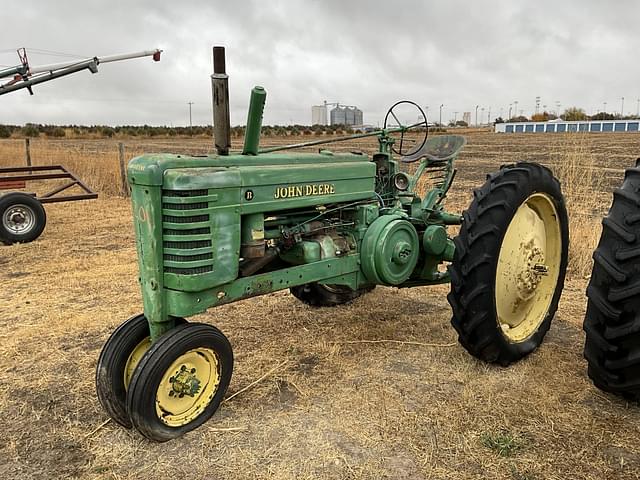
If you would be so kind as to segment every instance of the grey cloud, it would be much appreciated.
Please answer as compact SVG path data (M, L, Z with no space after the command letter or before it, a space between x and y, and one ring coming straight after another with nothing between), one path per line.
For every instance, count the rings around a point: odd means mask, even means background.
M34 98L19 92L0 97L0 123L168 124L183 125L188 121L187 101L194 101L194 123L211 123L210 74L212 44L226 44L234 124L244 123L249 90L255 83L267 87L268 95L265 123L309 123L311 105L326 100L358 105L365 113L365 121L376 124L395 100L406 98L430 107L430 116L444 103L443 118L448 121L455 111L473 111L476 104L491 109L494 115L518 99L519 108L530 114L537 94L552 109L559 100L563 107L578 105L590 110L599 109L606 100L610 110L620 110L620 97L625 95L625 110L635 112L640 89L635 86L640 68L634 61L638 43L637 24L640 4L632 1L605 2L572 0L563 2L433 1L213 1L158 2L154 1L82 1L40 2L27 0L3 13L3 39L0 50L23 46L88 55L101 55L161 46L166 51L159 65L147 59L104 65L96 76L84 73L38 86ZM0 52L0 65L16 64L15 53ZM33 63L48 63L59 59L33 55Z

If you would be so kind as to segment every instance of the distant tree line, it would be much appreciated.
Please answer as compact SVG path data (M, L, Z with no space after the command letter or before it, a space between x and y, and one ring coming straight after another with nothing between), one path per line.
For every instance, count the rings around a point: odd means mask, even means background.
M116 138L145 137L212 137L213 129L212 125L187 127L152 126L148 125L136 126L130 125L116 126L94 125L90 126L76 125L48 125L29 123L23 126L0 124L0 138L31 138L43 136L53 138ZM352 127L345 125L297 125L275 125L262 127L262 136L281 136L304 135L311 136L353 134ZM245 126L233 126L231 130L231 135L236 138L244 136Z
M635 119L637 116L622 116L618 114L615 115L607 112L599 112L593 115L587 115L584 109L576 107L569 107L560 115L560 119L568 121L608 120L622 120ZM516 116L506 120L508 122L527 122L531 121L536 122L541 122L545 121L556 120L558 116L550 112L544 112L535 114L528 118L525 116ZM505 120L501 118L496 119L495 123L504 123Z

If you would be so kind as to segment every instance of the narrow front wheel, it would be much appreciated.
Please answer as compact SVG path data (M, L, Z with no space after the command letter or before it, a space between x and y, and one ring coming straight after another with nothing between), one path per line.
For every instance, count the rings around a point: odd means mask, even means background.
M157 340L143 356L135 370L127 394L127 407L133 426L146 437L152 440L162 442L175 438L200 426L214 414L222 401L231 379L233 367L233 355L231 346L227 338L216 328L210 325L197 323L190 323L177 327L168 334Z

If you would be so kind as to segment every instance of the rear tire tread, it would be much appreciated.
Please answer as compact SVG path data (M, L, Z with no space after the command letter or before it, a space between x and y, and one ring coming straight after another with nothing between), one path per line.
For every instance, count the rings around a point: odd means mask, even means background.
M595 386L602 390L620 395L629 400L640 401L640 223L640 168L630 168L625 171L623 185L614 191L612 204L607 215L603 220L603 228L597 249L594 254L594 265L587 291L588 302L583 328L586 334L584 356L588 364L588 374Z

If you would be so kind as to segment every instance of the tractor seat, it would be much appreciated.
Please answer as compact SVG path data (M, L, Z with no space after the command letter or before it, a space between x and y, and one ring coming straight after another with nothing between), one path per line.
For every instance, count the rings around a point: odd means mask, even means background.
M401 161L409 163L414 162L424 157L434 162L443 162L455 157L466 144L466 138L460 135L440 135L429 137L422 148L418 151L410 155L401 157Z

